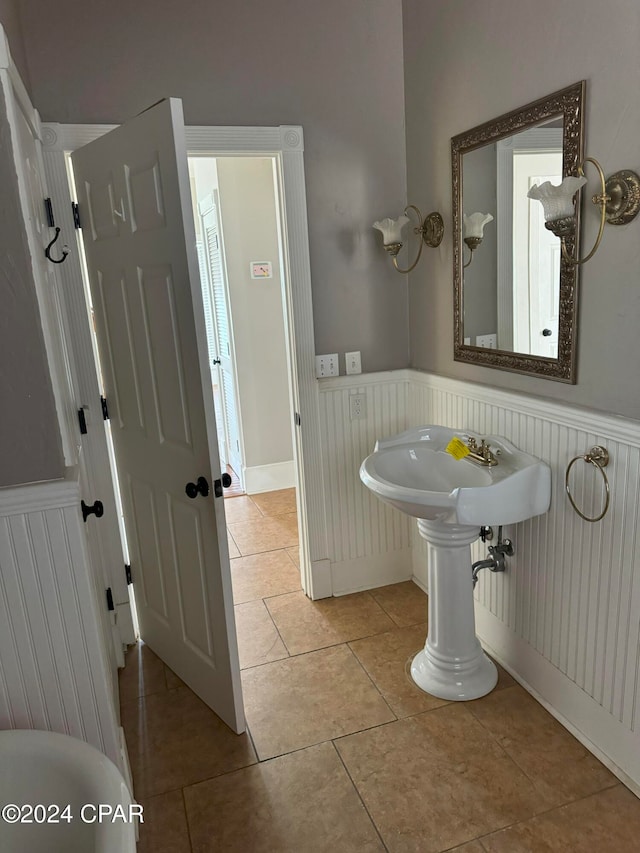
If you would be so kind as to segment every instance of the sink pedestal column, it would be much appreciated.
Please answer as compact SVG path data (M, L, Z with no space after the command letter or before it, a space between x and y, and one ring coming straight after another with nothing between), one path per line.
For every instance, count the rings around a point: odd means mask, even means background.
M421 689L440 698L463 701L478 698L490 692L497 684L497 670L492 661L485 655L475 633L475 623L470 544L479 537L479 528L474 526L449 524L418 519L419 534L428 542L429 563L428 570L429 585L428 634L425 647L412 661L411 674L414 681Z

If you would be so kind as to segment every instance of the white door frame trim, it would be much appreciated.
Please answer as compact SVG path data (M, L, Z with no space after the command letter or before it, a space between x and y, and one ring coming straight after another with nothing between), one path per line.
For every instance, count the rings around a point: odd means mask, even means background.
M304 164L303 128L296 126L264 127L239 127L187 126L186 131L187 150L190 155L233 156L274 156L279 164L282 203L281 222L284 246L289 255L284 258L285 298L285 319L287 324L293 404L301 422L294 445L298 478L298 511L301 534L301 583L307 595L313 599L328 597L332 592L325 509L318 385L315 375L315 354ZM57 217L69 242L73 227L70 205L71 200L66 174L65 153L87 144L116 126L43 123L42 132L46 171ZM79 257L73 250L66 264L61 265L60 273L64 276L72 350L75 359L91 359L95 378L95 365L92 342L87 321L87 305ZM105 477L104 459L96 476ZM93 460L86 460L93 468Z

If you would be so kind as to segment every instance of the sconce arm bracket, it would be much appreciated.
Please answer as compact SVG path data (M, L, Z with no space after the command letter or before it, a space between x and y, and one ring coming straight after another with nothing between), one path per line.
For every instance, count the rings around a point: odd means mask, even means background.
M606 206L606 216L608 224L619 225L626 224L634 219L640 210L640 177L636 172L629 170L621 170L608 177L605 184L607 197Z
M413 263L407 268L402 268L398 265L396 256L398 251L391 251L389 247L385 247L393 257L393 263L397 271L404 274L411 272L416 266L421 256L424 243L430 247L435 248L439 246L443 238L444 232L444 224L442 216L437 212L431 212L423 219L421 211L414 205L409 205L403 210L406 216L411 210L417 216L419 224L415 227L414 232L422 237L419 246L418 253Z
M444 233L444 224L443 219L440 213L433 211L426 216L422 225L421 231L424 242L430 247L435 248L439 246L442 241Z

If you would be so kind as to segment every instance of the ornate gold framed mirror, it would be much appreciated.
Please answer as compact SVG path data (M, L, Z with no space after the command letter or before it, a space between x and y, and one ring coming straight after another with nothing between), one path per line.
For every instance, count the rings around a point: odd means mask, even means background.
M563 260L559 238L545 228L541 206L526 196L532 185L548 180L555 184L575 171L583 159L584 138L583 125L585 86L584 80L452 138L454 266L454 360L574 383L576 372L578 267ZM578 257L579 209L577 205L575 236L568 239L567 249Z

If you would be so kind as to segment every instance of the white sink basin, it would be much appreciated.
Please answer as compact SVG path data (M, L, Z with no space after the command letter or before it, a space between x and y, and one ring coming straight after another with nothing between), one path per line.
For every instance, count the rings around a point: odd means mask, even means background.
M551 471L545 463L519 450L502 437L473 435L478 445L484 439L494 455L495 466L484 465L468 456L458 459L445 449L456 437L466 446L470 433L437 426L424 426L377 442L374 452L362 463L360 474L362 481L377 497L416 518L419 533L428 543L428 585L429 593L428 634L424 648L412 660L411 677L420 688L433 695L449 700L464 701L478 698L492 690L497 681L497 668L484 653L475 632L472 568L470 546L480 535L480 526L512 524L545 512L549 508Z
M377 441L374 452L361 464L360 476L363 483L383 501L416 518L461 525L512 524L546 512L550 501L550 469L544 462L517 449L506 439L490 435L485 436L438 426L425 426ZM497 458L498 465L486 467L468 457L457 460L445 450L451 439L458 436L465 444L470 434L479 441L484 438Z

